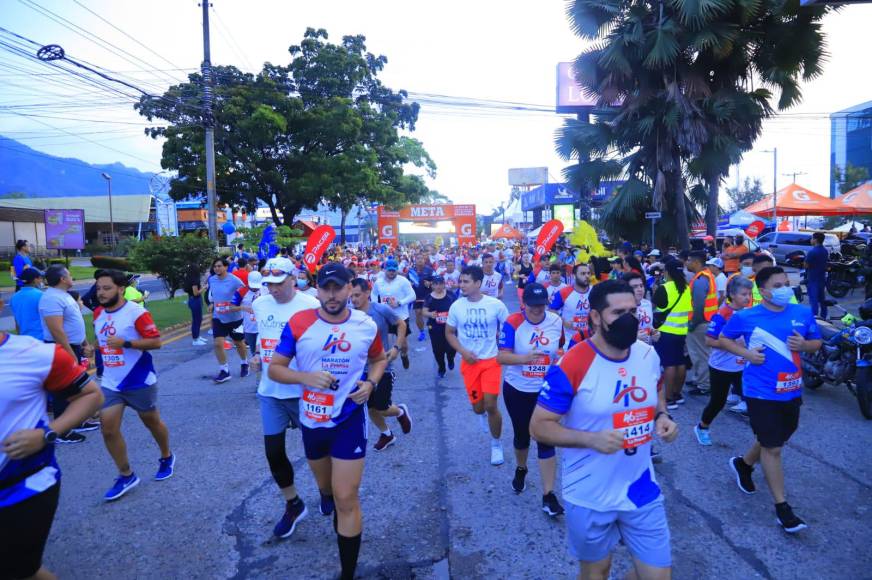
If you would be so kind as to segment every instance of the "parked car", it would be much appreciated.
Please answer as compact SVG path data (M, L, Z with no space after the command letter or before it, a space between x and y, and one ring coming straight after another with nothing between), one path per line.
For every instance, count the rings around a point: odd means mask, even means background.
M771 232L760 237L757 241L761 249L768 251L774 256L777 263L788 263L788 255L798 251L808 252L811 247L811 240L813 232ZM830 254L840 252L840 242L837 236L833 234L825 234L824 246Z

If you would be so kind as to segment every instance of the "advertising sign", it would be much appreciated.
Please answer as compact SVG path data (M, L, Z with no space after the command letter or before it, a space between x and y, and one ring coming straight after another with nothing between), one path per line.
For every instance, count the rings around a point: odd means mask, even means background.
M548 182L548 167L535 167L533 168L513 168L508 170L508 184L511 186L521 186L540 185Z
M399 212L388 210L380 206L377 209L377 223L378 231L377 236L379 245L385 245L395 247L398 245L399 226Z
M534 260L537 264L541 260L542 256L552 248L563 231L563 224L558 220L552 219L541 227L539 234L536 241Z
M757 220L748 225L745 231L746 234L749 238L754 239L758 237L765 227L765 223L761 220Z
M314 273L318 263L325 252L336 236L335 230L330 225L321 225L313 231L309 238L303 260L310 272Z
M85 249L85 227L84 210L76 209L60 209L56 210L46 209L44 213L44 217L46 237L46 246L51 249Z
M570 232L574 231L575 213L574 205L570 204L564 204L562 205L556 205L552 206L553 213L552 211L553 218L559 221L563 224L563 232Z
M476 228L476 222L475 205L454 205L454 212L455 216L454 220L455 230L459 245L475 244L477 235Z

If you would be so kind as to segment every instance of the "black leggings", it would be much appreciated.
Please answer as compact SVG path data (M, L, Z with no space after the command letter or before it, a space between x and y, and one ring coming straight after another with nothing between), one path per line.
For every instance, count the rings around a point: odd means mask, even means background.
M514 433L513 447L518 450L529 449L531 438L529 428L530 423L538 398L538 392L522 392L504 381L503 388L504 401L510 417ZM555 448L537 441L537 458L542 459L547 459L555 456Z
M456 352L449 344L445 336L445 325L434 325L429 331L433 353L438 366L438 371L444 373L446 370L446 361L453 365Z
M701 422L707 425L711 424L715 418L724 407L731 385L736 395L742 396L742 371L730 372L719 370L709 366L710 376L710 396L709 401L702 414Z
M294 484L294 471L286 453L285 437L286 433L284 432L278 434L264 436L264 440L266 456L273 476L280 489L284 489Z
M36 574L42 564L42 556L58 504L60 483L56 483L46 490L23 501L0 509L0 538L4 538L0 545L0 578L28 578Z

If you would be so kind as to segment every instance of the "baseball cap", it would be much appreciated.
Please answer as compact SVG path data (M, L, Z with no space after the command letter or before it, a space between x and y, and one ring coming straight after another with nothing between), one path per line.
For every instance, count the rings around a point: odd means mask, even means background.
M324 288L328 283L333 282L342 285L348 284L354 277L350 271L340 263L331 262L325 265L319 270L317 278L317 286Z
M24 270L18 278L24 283L30 283L39 278L44 277L44 273L37 269L31 267Z
M262 288L262 281L263 277L261 273L257 271L251 271L248 276L248 287L253 290L258 290Z
M283 282L289 274L296 274L297 269L292 261L288 258L276 257L268 260L264 268L268 273L261 278L261 283L271 283L279 284ZM249 275L254 274L252 271Z
M384 269L386 270L390 270L397 271L399 267L399 266L398 262L394 259L388 259L385 263Z
M445 282L444 277L440 275L435 275L430 278L431 283L436 284L444 284Z
M661 254L661 253L658 248L657 250L656 248L650 251L648 255L651 256L659 257Z
M709 235L707 235L703 237L704 242L705 241L712 241L714 240L713 236Z
M715 257L707 261L706 264L718 267L719 269L723 269L724 268L724 264L721 258L719 258Z
M548 294L545 287L538 283L530 283L525 286L522 297L523 303L529 306L539 306L548 304Z
M620 262L623 260L618 256L614 256L610 258L607 260L611 263L615 263Z

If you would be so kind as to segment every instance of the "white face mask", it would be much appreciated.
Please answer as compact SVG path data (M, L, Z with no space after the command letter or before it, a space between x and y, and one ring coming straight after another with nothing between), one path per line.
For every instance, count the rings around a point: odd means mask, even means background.
M753 275L753 267L751 266L741 266L741 275L745 277L749 277L749 276Z

